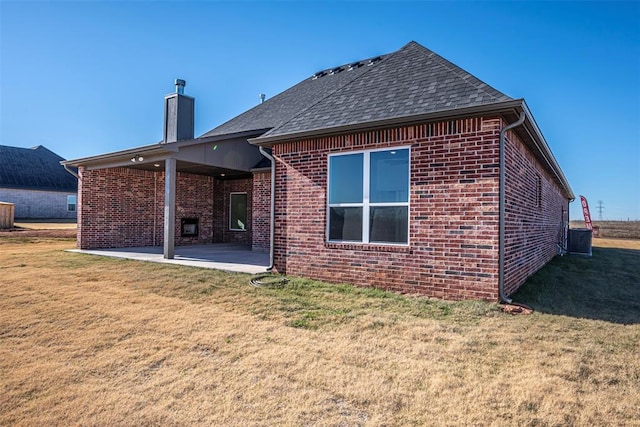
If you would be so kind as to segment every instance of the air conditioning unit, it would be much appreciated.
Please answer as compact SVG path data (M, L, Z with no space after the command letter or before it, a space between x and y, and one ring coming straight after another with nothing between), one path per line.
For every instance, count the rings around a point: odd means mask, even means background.
M568 253L572 254L588 256L592 256L592 231L588 229L584 228L585 229L569 229L568 242Z

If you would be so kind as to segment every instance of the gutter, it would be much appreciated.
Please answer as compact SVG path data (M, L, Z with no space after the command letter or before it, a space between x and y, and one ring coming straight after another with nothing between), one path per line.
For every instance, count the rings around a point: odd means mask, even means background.
M499 298L499 303L510 303L513 301L505 295L504 290L505 239L505 207L506 203L505 190L505 144L506 132L523 124L526 117L525 111L521 111L520 117L517 121L506 126L500 131L499 140L499 159L500 163L499 196L499 263L498 267L499 271L499 280L498 284Z
M272 270L274 266L274 257L275 235L275 158L269 153L265 150L263 146L258 146L260 153L270 160L271 164L271 183L270 206L270 241L269 264L267 268L268 272Z
M64 168L67 172L75 177L75 178L79 180L79 175L73 171L69 169L69 168L68 164L64 163L65 162L60 162Z

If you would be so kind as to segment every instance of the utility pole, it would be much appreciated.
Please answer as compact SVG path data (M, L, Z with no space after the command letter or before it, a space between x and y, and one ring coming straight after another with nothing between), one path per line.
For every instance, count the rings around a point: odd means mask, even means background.
M602 215L604 210L604 208L603 201L599 199L597 208L599 216L599 220L602 221L603 217Z

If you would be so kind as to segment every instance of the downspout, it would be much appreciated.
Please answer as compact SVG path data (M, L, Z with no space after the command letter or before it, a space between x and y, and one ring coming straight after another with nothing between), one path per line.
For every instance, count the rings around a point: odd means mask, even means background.
M499 165L500 169L499 190L499 271L499 278L498 287L500 303L510 303L513 301L504 294L504 275L505 253L505 207L506 203L505 196L505 146L506 132L522 124L526 117L524 110L517 121L506 126L500 131L499 141L500 147Z
M272 270L274 266L274 257L275 235L275 166L276 166L274 157L270 154L261 146L259 146L260 153L270 160L271 164L271 182L270 205L270 242L269 265L267 268L268 272Z

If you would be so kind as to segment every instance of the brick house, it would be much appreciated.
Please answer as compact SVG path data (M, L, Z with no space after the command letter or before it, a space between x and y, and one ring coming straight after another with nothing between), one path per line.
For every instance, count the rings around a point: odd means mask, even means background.
M76 219L77 180L73 175L66 171L60 163L64 159L41 145L30 148L13 147L0 145L0 201L13 203L15 208L15 218L24 219Z
M524 100L510 98L414 41L393 53L324 70L199 137L193 138L193 99L183 94L180 80L177 93L165 97L165 137L162 143L66 162L79 168L80 182L78 246L84 248L164 245L164 257L173 257L173 244L234 242L252 246L253 250L271 250L272 265L277 272L334 282L345 282L449 299L480 299L508 301L508 295L566 246L569 203L575 197Z

